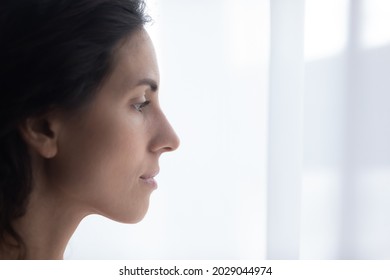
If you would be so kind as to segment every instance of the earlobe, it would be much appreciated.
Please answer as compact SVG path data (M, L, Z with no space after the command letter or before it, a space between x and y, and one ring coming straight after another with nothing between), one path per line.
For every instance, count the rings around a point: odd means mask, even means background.
M50 116L46 115L44 116L34 117L30 117L23 121L19 128L22 136L26 143L32 151L36 152L39 155L44 158L52 158L56 155L58 150L57 143L58 129L58 125L55 120L50 118Z

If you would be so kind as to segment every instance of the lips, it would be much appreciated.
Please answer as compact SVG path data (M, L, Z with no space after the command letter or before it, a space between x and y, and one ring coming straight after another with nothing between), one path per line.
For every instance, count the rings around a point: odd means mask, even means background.
M158 175L159 171L158 170L142 175L140 178L144 180L151 179L152 179Z
M153 178L156 177L158 175L159 171L158 170L156 171L145 174L140 177L141 181L150 186L154 188L157 188L157 183L155 179Z

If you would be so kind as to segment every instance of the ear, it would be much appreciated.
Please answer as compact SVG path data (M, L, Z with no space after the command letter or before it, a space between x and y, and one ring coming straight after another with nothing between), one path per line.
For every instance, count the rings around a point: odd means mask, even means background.
M36 152L39 155L44 158L52 158L57 155L58 149L58 137L60 126L59 120L55 118L55 114L49 112L48 114L30 117L24 120L24 121L20 126L20 131L23 138L31 150Z

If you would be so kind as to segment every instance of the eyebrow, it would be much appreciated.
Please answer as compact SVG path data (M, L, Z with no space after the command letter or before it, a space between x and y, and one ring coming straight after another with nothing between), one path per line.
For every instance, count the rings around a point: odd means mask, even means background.
M148 78L144 78L144 79L139 80L137 84L137 86L140 86L145 85L150 87L153 92L156 92L158 89L158 85L156 81L152 79Z

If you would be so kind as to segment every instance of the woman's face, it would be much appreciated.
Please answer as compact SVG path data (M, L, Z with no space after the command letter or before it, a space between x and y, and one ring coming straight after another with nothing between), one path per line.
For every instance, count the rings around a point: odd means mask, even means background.
M158 97L159 73L152 43L145 30L141 30L134 34L117 49L115 56L113 72L105 81L95 97L81 113L64 117L62 130L58 138L58 153L51 161L49 168L49 180L66 199L90 213L97 213L122 222L131 223L137 222L143 218L148 208L150 194L157 186L153 178L159 171L159 158L162 153L175 150L179 144L179 140L164 115L160 107Z

